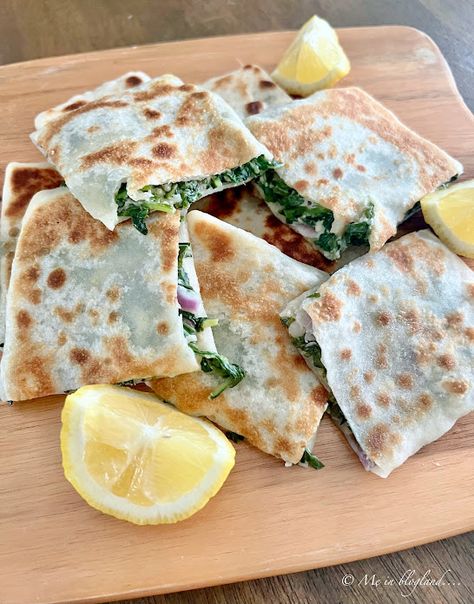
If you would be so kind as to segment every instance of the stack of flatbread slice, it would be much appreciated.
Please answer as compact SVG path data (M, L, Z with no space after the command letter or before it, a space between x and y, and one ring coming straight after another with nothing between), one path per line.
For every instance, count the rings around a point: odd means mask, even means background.
M420 198L462 173L461 164L409 129L379 103L358 88L327 90L294 102L260 67L248 65L196 87L170 74L153 79L141 72L131 72L37 115L32 139L50 164L10 164L6 174L0 231L4 251L0 266L0 329L5 335L0 385L7 400L20 400L67 391L88 383L148 383L159 396L187 413L204 416L289 464L307 461L316 468L322 465L311 452L323 413L328 407L366 468L385 477L420 447L443 434L460 416L474 408L473 280L471 271L428 232L416 233L382 247ZM350 262L370 247L372 253ZM205 211L187 211L190 205Z

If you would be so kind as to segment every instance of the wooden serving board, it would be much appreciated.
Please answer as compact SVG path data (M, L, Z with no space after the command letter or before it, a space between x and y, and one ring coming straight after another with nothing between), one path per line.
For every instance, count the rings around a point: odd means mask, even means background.
M327 465L320 473L296 467L291 468L243 443L237 445L237 464L222 490L199 514L175 526L139 527L105 516L86 505L63 477L59 445L60 415L63 397L57 397L0 408L0 603L101 601L188 589L329 565L382 554L474 529L474 413L464 418L444 437L423 449L386 480L365 472L338 430L325 418L318 433L317 454ZM154 45L38 60L0 68L0 170L10 161L29 161L41 159L28 137L36 113L126 71L137 68L155 76L170 71L185 80L198 82L251 61L271 70L295 34L286 32L225 37ZM448 66L434 43L424 33L404 27L342 29L339 36L352 64L351 75L344 80L344 85L358 84L393 109L403 121L459 159L465 165L465 177L474 177L474 119L459 96Z

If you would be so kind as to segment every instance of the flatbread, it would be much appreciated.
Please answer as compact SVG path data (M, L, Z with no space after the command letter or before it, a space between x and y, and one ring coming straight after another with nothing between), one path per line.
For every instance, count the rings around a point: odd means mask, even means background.
M252 184L247 186L230 189L205 197L194 204L193 209L204 211L234 226L245 230L275 246L289 257L327 272L332 272L334 263L325 258L307 239L276 218L262 199L253 192Z
M274 82L268 73L257 65L248 64L232 72L208 80L201 86L220 95L235 111L242 119L261 112L271 107L289 103L292 99L287 93Z
M177 301L177 258L180 218L178 213L171 215L158 213L149 218L149 236L144 237L129 223L121 223L113 233L88 214L65 187L36 194L26 210L13 263L6 312L6 332L2 370L6 397L10 400L21 400L58 393L93 383L115 383L158 376L172 376L200 368L185 338Z
M338 271L318 289L319 298L306 298L282 315L298 317L288 329L295 337L306 331L306 341L316 340L321 350L321 361L327 372L326 380L347 422L340 425L344 430L348 425L352 433L352 444L366 467L380 476L385 477L423 446L437 439L450 429L458 419L474 409L474 273L427 229L403 237L386 245L380 252L365 255Z
M24 163L12 162L7 165L5 173L2 201L0 227L0 238L2 249L0 260L0 341L3 345L5 330L5 317L6 295L9 283L14 252L24 213L34 194L40 191L55 188L62 184L63 179L55 169L48 163Z
M303 197L301 206L315 210L321 207L332 211L334 220L329 232L341 237L351 223L368 223L371 227L368 239L371 250L379 250L393 234L406 213L422 197L463 171L462 165L432 143L424 139L401 123L396 116L360 88L336 88L318 92L311 96L248 118L246 124L252 132L284 165L275 171L286 185L298 192ZM299 217L290 225L310 239L317 238L320 248L323 231L323 221ZM280 220L286 221L280 205L269 202L269 207ZM331 258L337 258L341 251L336 249L332 252L328 249L324 254Z
M243 368L247 375L238 385L212 400L208 397L217 385L214 376L200 372L171 379L155 380L150 384L159 397L172 403L184 412L198 416L206 416L224 428L244 436L250 443L264 451L291 463L298 463L306 447L311 447L322 415L326 407L327 393L293 347L287 333L278 316L280 309L292 298L327 278L327 274L289 258L265 241L202 212L192 211L188 214L188 226L203 300L209 316L220 319L218 326L213 328L217 349L230 360Z
M127 183L127 193L130 199L143 202L151 201L152 191L142 189L148 185L168 185L179 182L200 180L233 169L261 156L271 159L271 155L249 132L235 113L218 95L191 84L184 84L174 76L163 76L141 85L139 90L125 93L119 96L107 96L74 108L64 107L60 117L44 123L41 114L35 121L36 130L32 135L32 140L63 176L68 187L90 214L112 230L120 220L115 196L123 183ZM235 185L223 182L214 188L218 190ZM177 203L182 200L177 192L169 200Z

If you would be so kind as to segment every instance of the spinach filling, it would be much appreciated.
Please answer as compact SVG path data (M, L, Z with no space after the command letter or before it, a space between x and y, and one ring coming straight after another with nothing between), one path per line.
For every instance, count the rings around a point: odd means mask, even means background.
M307 449L305 449L305 450L302 457L300 461L300 463L306 463L311 467L317 470L325 467L323 463L313 454Z
M238 365L230 362L226 357L215 352L205 351L201 350L191 338L208 327L212 327L218 325L218 319L210 319L207 317L197 317L193 312L180 308L179 312L182 318L183 326L183 330L188 341L189 346L193 352L201 357L200 367L202 371L207 373L212 372L217 376L224 379L210 395L210 399L214 399L228 388L232 388L238 384L245 376L245 371ZM184 259L191 256L191 252L190 243L179 243L178 262L178 285L190 291L194 292L188 276L183 265Z
M130 217L135 228L141 233L146 235L148 231L145 220L152 211L172 212L176 209L186 209L191 204L210 192L223 186L243 184L277 165L272 161L267 159L263 154L236 168L227 170L219 174L197 180L184 181L159 185L148 185L139 190L150 194L146 200L132 200L127 193L127 183L123 182L115 196L115 200L118 207L118 215Z
M287 224L300 224L312 227L319 235L313 242L319 247L324 255L330 259L336 259L349 246L367 244L374 215L374 206L371 202L363 212L358 222L349 224L343 234L339 236L331 231L335 216L331 210L315 203L310 207L305 199L294 189L288 186L278 175L275 170L268 170L256 178L256 183L261 189L267 202L278 204L278 213L283 216Z

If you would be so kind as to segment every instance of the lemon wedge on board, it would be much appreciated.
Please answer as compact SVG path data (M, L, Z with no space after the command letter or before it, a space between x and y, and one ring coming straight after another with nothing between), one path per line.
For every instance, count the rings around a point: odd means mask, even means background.
M328 22L315 15L306 22L299 31L295 39L285 53L277 67L271 75L274 80L289 93L294 95L307 96L318 90L332 86L350 72L350 63L339 43L337 35L335 31Z
M451 250L460 255L470 258L474 258L474 180L469 180L436 191L421 198L421 205L424 219L433 229L438 236Z
M169 405L161 402L152 394L112 385L83 386L67 398L62 412L61 447L65 476L81 496L93 507L112 516L138 524L173 523L189 517L203 507L220 489L234 465L235 450L223 433L207 421L185 415Z

